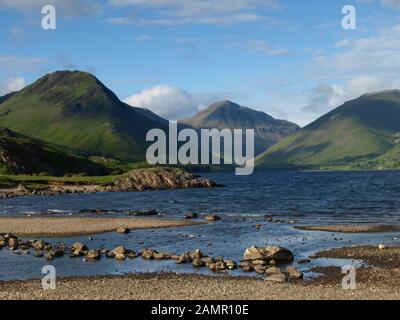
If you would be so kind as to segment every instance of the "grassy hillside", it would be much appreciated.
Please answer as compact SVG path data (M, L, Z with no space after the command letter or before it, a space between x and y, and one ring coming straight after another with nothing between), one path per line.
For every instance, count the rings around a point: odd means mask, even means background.
M261 168L317 168L333 166L341 166L366 162L381 156L396 146L398 142L398 135L400 131L400 92L395 90L365 95L355 100L348 102L320 118L298 132L276 144L256 159L256 165Z
M87 73L62 71L47 75L21 91L0 100L0 125L22 134L48 142L58 146L63 150L73 151L82 154L114 158L126 161L144 161L146 145L145 138L149 129L156 128L165 128L161 120L153 118L149 111L139 112L135 109L123 103L95 77Z
M58 176L69 174L99 175L108 174L112 171L101 164L95 163L86 159L68 155L54 149L45 143L38 140L32 139L21 135L4 128L0 128L0 174L44 174Z

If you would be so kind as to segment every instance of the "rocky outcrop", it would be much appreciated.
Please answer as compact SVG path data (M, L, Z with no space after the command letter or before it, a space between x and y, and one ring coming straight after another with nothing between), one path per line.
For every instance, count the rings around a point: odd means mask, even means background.
M160 170L156 169L150 169L146 170L134 170L120 178L117 179L112 187L112 190L125 191L142 191L151 190L174 189L201 188L212 188L218 186L214 182L207 180L181 170L173 169L164 169Z
M21 183L21 188L16 189L9 192L0 193L0 198L7 198L28 195L42 195L49 196L65 194L78 194L104 192L119 192L142 191L176 189L201 188L210 188L219 187L219 185L212 181L200 178L199 176L177 169L166 168L164 169L152 169L134 170L126 174L122 175L113 182L107 185L75 184L50 184L45 188L38 190L31 189ZM142 215L156 215L159 213L153 209L148 211L135 211L129 212L129 215L141 216Z

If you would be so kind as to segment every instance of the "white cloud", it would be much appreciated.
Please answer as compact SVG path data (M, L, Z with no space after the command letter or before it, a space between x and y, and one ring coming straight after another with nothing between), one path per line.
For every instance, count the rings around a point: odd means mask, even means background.
M21 77L16 77L18 78L14 78L3 81L0 81L0 96L13 92L18 91L24 88L26 84L25 81L25 79Z
M167 85L157 85L157 86L144 90L140 93L131 96L126 99L125 102L133 106L147 108L159 115L170 120L180 120L191 116L198 112L207 105L224 98L223 94L215 93L194 93L178 88Z
M400 43L400 25L396 25L389 28L380 29L375 35L356 39L343 39L336 42L335 46L338 51L330 55L322 51L315 55L314 60L314 77L320 82L317 86L308 92L308 102L303 106L302 111L319 116L329 111L347 101L358 97L369 92L378 91L389 89L395 89L400 87L400 81L398 75L398 70L400 70L400 57L399 53Z
M301 109L304 111L319 116L343 104L344 102L355 99L364 94L389 89L395 89L400 85L400 81L387 81L384 79L378 77L368 76L360 76L347 81L343 84L334 84L322 83L309 92L309 102Z
M96 0L31 0L0 0L0 9L12 9L24 12L30 12L37 11L39 14L41 9L44 5L51 5L55 6L57 10L57 14L65 16L78 16L94 14L98 13L102 10L102 6L100 2Z
M323 55L319 55L316 59L316 63L322 68L328 70L336 70L345 75L351 72L362 74L375 74L389 76L399 76L397 71L400 67L400 57L399 53L400 43L400 24L389 28L380 30L376 35L369 37L361 38L354 40L347 40L344 50L331 56Z
M146 0L110 0L109 4L119 7L131 6L137 9L152 9L156 17L148 18L142 18L138 16L118 17L110 19L111 22L121 24L154 25L168 25L191 24L219 24L228 25L246 22L251 22L260 21L265 19L261 11L267 9L275 9L280 7L278 0L204 0L200 1L196 0L154 0L150 1Z

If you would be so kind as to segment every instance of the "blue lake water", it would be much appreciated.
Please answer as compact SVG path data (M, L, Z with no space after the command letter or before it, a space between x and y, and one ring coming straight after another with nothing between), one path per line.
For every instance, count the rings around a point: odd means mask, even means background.
M311 253L329 248L357 245L400 244L395 238L400 238L400 234L395 232L372 234L346 234L323 232L312 232L296 230L288 221L295 220L297 225L315 225L357 223L371 223L400 224L400 172L258 172L246 177L239 177L231 173L215 173L201 175L224 185L224 188L161 191L126 193L105 193L48 197L33 196L0 200L0 215L66 215L79 216L82 209L122 210L141 210L156 209L161 212L164 218L182 218L189 210L198 213L216 213L222 217L222 221L200 226L151 230L136 230L124 235L113 232L93 236L93 240L89 240L88 236L45 239L54 244L60 241L70 245L77 241L82 241L92 248L113 248L119 245L138 251L146 247L158 250L179 253L200 248L205 254L240 260L246 248L253 245L262 246L275 244L287 247L294 252L296 260L308 257ZM190 265L177 265L172 261L147 261L140 258L121 262L107 259L92 263L66 257L47 262L42 258L35 258L31 255L16 256L7 249L0 250L0 280L41 278L41 267L47 264L55 265L58 276L70 276L172 271L191 273L200 272L209 274L208 269L195 269ZM340 265L360 262L317 259L308 265L298 266L305 271L312 267L334 263ZM274 215L283 223L269 223L264 215ZM126 215L113 213L105 215L112 217ZM231 273L235 275L244 275L238 270ZM255 228L256 223L263 226L259 229Z

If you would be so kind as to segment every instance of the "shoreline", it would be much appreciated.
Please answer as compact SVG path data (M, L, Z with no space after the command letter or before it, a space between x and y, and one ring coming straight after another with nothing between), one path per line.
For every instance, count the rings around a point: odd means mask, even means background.
M228 273L217 273L210 275L170 272L115 275L83 276L64 277L57 278L57 290L43 290L40 285L41 279L0 281L0 299L31 299L35 300L54 299L68 300L73 299L84 300L88 299L93 300L113 299L120 300L249 300L358 300L383 299L400 300L400 246L353 246L326 250L317 253L315 259L326 258L363 260L363 265L357 268L357 290L343 290L342 285L343 274L340 267L329 266L312 268L307 271L317 273L319 276L303 280L295 278L283 283L267 281L265 277L256 277L251 274L245 275L233 276ZM47 218L46 219L58 220L61 218ZM38 218L21 218L29 220ZM127 219L139 221L143 219ZM150 249L144 249L153 254Z
M56 284L56 290L42 290L40 279L16 281L0 281L0 300L104 300L108 299L121 300L333 300L369 300L373 299L388 300L400 300L400 293L398 287L388 286L388 281L392 280L391 273L372 282L364 279L358 282L358 290L344 290L341 286L341 278L330 277L323 280L310 280L302 282L278 283L273 283L260 279L245 277L234 277L226 275L218 276L211 276L192 274L160 273L144 273L113 276L103 276L58 278Z
M202 225L206 224L206 222L187 220L162 219L158 218L154 219L134 218L112 218L94 217L94 218L80 217L0 217L0 234L15 234L21 237L64 237L80 236L98 234L115 231L120 228L125 228L129 230L166 228Z
M347 225L329 225L323 226L325 225L313 226L298 226L292 227L297 230L308 231L334 232L341 233L378 233L393 232L400 231L400 225L373 224L351 224Z

